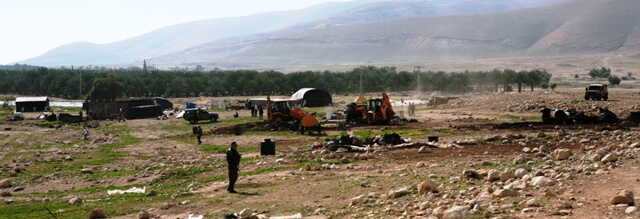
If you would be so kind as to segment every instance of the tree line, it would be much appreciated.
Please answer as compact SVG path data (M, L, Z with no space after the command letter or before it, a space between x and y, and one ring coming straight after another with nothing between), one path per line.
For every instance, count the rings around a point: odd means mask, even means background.
M154 97L235 96L277 95L289 95L301 88L309 87L323 89L336 94L407 91L438 91L458 93L476 91L512 91L512 86L517 86L517 91L521 92L525 86L532 90L536 87L547 87L552 75L543 70L517 71L509 69L486 71L447 72L441 71L397 71L395 67L362 66L346 72L316 71L293 72L287 74L275 71L234 70L200 71L151 71L137 70L57 69L41 68L26 70L0 70L0 93L36 96L48 96L77 99L84 98L100 99L100 93L113 93L111 89L101 87L94 92L94 84L119 86L123 95L130 97Z

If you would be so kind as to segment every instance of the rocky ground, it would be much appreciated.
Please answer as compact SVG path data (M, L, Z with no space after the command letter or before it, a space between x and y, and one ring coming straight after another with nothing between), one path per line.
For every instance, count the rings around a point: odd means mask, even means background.
M566 88L555 92L533 92L498 94L493 93L453 95L448 104L437 106L419 106L415 115L407 118L419 121L383 126L356 126L343 131L328 127L321 136L267 130L261 122L242 111L240 118L232 118L233 112L220 112L220 122L199 124L205 131L202 145L197 144L187 121L175 119L164 120L146 119L123 122L103 121L92 123L90 141L82 141L81 124L50 124L34 119L1 122L0 141L0 218L74 218L99 217L120 218L186 218L190 217L219 218L232 214L248 218L408 218L639 218L640 211L634 206L640 183L638 151L640 147L640 129L634 124L542 124L539 111L543 107L567 109L574 108L595 114L598 107L608 108L622 119L638 109L639 90L611 89L610 101L583 101L581 89ZM346 134L362 139L396 132L407 142L402 144L368 144L359 151L313 149L310 145ZM228 194L224 152L231 141L237 141L243 158L236 194ZM268 137L276 143L276 156L260 156L259 143ZM407 94L390 94L393 100L415 101L428 99L429 95ZM173 100L178 103L189 101L208 103L210 98ZM404 106L395 105L397 114L407 114ZM428 144L428 136L438 136L439 142ZM235 126L242 128L240 136L233 133ZM340 97L347 101L354 97Z

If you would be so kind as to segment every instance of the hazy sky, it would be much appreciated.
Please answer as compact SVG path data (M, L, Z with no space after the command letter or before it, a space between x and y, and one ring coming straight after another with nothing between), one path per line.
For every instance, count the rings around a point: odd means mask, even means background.
M248 15L270 11L294 10L308 7L324 2L349 0L2 0L0 6L0 64L6 64L34 57L42 54L49 50L68 43L83 41L95 43L108 43L122 40L142 34L165 26L198 20L220 17L232 17Z

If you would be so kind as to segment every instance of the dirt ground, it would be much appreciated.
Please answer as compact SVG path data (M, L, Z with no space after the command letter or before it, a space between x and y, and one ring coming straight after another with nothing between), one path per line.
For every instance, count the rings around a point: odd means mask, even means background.
M0 179L12 180L11 186L0 190L4 195L0 199L0 218L44 218L52 216L41 207L48 207L57 218L87 218L91 209L102 208L108 218L136 218L141 209L148 211L154 218L187 218L189 214L202 215L206 218L219 218L249 208L262 215L285 216L299 213L306 218L444 218L445 211L455 206L464 206L467 218L639 218L640 213L626 213L627 205L611 205L610 200L622 189L640 193L640 175L637 150L632 144L640 141L639 125L591 124L541 124L540 111L542 107L563 109L574 108L595 114L598 107L607 108L624 120L632 112L640 110L639 89L610 89L610 101L584 101L582 88L562 88L557 91L534 91L503 93L437 94L449 98L449 103L438 106L419 105L414 116L407 116L407 107L399 102L427 101L433 93L391 93L396 113L418 121L382 126L351 126L346 130L326 129L322 135L301 135L295 132L267 130L263 122L249 116L249 112L240 110L240 118L233 118L233 111L219 111L220 121L198 123L205 131L202 144L198 145L187 121L171 117L167 120L143 119L123 122L107 121L93 122L99 126L90 129L90 141L82 141L82 124L66 124L52 128L29 116L25 121L1 121ZM368 152L334 152L309 148L312 144L347 133L356 136L366 133L380 134L396 132L415 145L404 146L371 146ZM504 197L496 196L484 197L483 192L512 186L517 179L490 182L486 179L466 179L462 173L466 170L489 171L514 171L524 165L532 169L523 180L527 186L517 190L519 195ZM231 141L236 141L242 154L241 175L236 186L237 194L227 193L226 163L224 153ZM140 187L156 191L157 195L131 194L108 196L106 190L125 189ZM239 98L200 98L171 99L180 108L188 101L203 106L225 99L235 100ZM276 156L260 156L260 142L268 138L276 143ZM412 188L425 181L434 181L439 192L422 195ZM592 161L591 157L598 152L617 154L618 160L613 162ZM543 176L555 180L556 184L547 186L532 186L530 177ZM428 136L438 136L439 141L433 145L428 153L419 153L420 146L427 145ZM563 148L573 152L569 159L558 159L553 151ZM388 195L392 191L407 188L408 194L395 197ZM352 199L361 195L366 196L366 201L351 205ZM354 96L335 97L334 102L349 102ZM238 135L228 132L235 126L242 127L242 134ZM74 197L79 197L84 201L74 205L67 202ZM531 199L536 199L537 205L524 204ZM514 162L522 157L525 162Z

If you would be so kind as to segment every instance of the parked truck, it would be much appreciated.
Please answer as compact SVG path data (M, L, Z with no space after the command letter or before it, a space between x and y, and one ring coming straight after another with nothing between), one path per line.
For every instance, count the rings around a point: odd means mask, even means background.
M603 99L604 101L608 100L608 92L607 85L605 84L592 84L588 86L590 87L585 88L585 100L590 100L588 99L595 100L599 100Z

